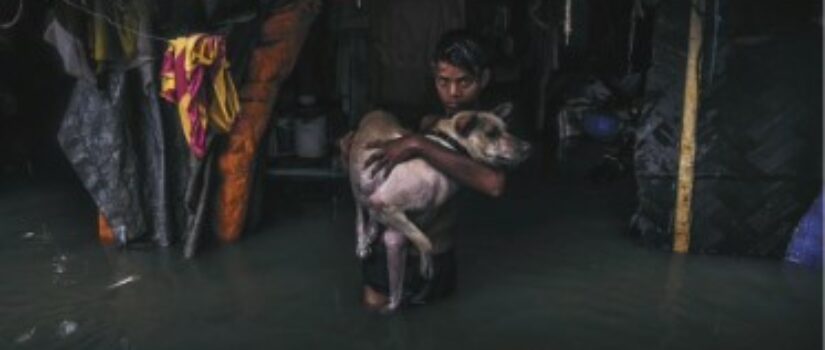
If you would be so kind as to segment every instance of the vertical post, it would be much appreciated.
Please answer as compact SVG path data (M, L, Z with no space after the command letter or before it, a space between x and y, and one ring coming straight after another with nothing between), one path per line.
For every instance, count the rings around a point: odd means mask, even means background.
M565 3L564 31L565 37L565 46L570 46L570 37L572 33L572 0L566 0Z
M704 0L691 0L691 8L685 86L683 104L683 113L681 135L677 196L673 250L677 253L688 253L690 237L691 212L694 178L695 145L699 87L699 53L702 43L702 20L699 12L704 10Z

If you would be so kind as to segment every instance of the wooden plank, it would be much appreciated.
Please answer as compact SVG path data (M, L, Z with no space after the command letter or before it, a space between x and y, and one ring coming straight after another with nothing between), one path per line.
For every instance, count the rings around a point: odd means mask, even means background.
M699 91L699 54L702 43L702 21L699 12L704 12L704 0L692 0L686 74L684 95L679 167L673 251L677 253L687 253L689 249L691 220L691 210L694 180L694 171L696 140L696 126Z

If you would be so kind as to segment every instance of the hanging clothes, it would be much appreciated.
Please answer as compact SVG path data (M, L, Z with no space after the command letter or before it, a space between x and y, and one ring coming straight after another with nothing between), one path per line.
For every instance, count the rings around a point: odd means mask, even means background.
M106 16L92 16L88 22L87 39L91 58L95 66L97 73L101 73L111 68L133 60L139 51L137 31L141 28L147 29L143 24L142 20L148 16L148 10L143 1L123 1L113 2L109 0L96 0L92 3L91 10ZM120 24L116 27L111 25L109 21Z
M161 76L161 96L169 102L177 103L179 115L186 139L192 151L200 159L206 154L206 132L208 126L222 133L228 132L231 128L240 106L236 89L228 71L229 64L225 57L225 44L222 37L198 34L172 40L165 54ZM211 83L212 89L202 89L204 83ZM211 77L213 81L204 81Z
M96 18L62 2L57 2L52 10L53 18L43 36L56 47L62 59L66 72L78 79L57 135L61 148L99 210L99 233L102 241L122 244L141 239L150 234L153 241L162 246L169 244L176 229L169 214L171 206L169 198L174 191L169 181L181 171L169 172L167 168L177 164L166 157L167 146L172 146L167 130L172 130L161 117L161 104L157 92L157 81L152 43L146 36L132 36L124 40L118 29L99 27L115 35L100 41L110 43L121 52L132 52L127 55L107 56L104 61L96 61L92 45ZM151 25L150 12L143 1L119 1L111 10L128 14L131 31L149 32ZM111 18L119 17L115 12L100 12ZM94 2L95 6L107 2Z
M50 19L44 34L44 40L48 43L55 47L63 63L63 67L66 73L78 79L82 79L88 81L95 81L95 75L89 63L87 51L82 40L80 38L85 36L85 23L81 17L74 11L58 4L55 8L53 13L53 17Z

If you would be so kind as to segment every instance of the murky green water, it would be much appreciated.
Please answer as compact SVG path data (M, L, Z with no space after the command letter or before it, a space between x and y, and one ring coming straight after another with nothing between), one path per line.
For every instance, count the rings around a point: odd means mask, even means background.
M387 317L366 312L359 306L360 274L353 252L352 209L344 195L335 205L327 199L335 188L310 184L277 182L282 189L269 194L270 209L262 230L236 245L205 250L195 260L185 261L177 248L121 251L103 248L95 241L95 212L84 192L72 186L23 182L0 184L0 349L225 349L229 348L316 349L754 349L818 349L822 347L822 273L790 267L776 261L712 256L679 257L641 247L622 235L632 204L633 191L554 184L539 190L516 189L499 203L470 195L461 222L458 241L459 289L454 297Z

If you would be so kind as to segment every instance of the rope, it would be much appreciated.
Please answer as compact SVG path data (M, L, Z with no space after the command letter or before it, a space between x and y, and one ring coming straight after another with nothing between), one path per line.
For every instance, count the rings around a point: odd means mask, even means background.
M78 10L94 17L102 19L114 27L128 31L142 37L167 43L173 39L169 38L163 37L142 32L134 28L128 27L119 23L108 16L104 14L96 12L85 7L77 4L69 0L60 0L64 3Z

